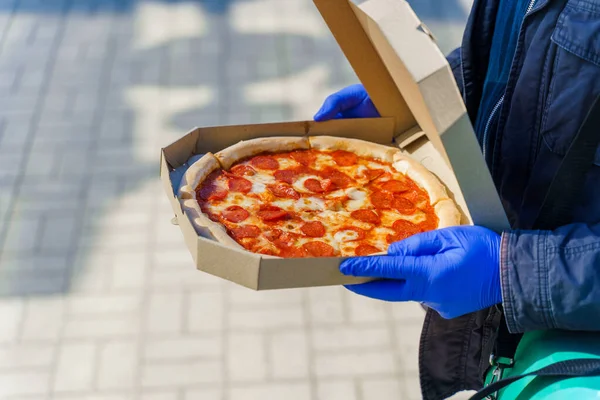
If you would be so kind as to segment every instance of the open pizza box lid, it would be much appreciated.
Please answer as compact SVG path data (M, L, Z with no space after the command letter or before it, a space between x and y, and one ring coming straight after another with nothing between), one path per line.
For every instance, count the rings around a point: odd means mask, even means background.
M449 65L431 35L404 0L369 0L357 6L349 0L313 0L382 117L373 119L357 119L335 120L319 123L311 121L198 128L162 150L161 177L175 213L178 224L198 269L256 290L349 284L362 282L366 279L343 276L337 269L343 258L311 258L291 259L271 258L227 247L198 233L185 213L176 195L182 175L186 168L206 152L217 152L242 140L270 136L328 135L362 139L378 143L398 146L434 173L445 185L463 214L463 223L481 225L497 231L509 228L508 221L488 170Z

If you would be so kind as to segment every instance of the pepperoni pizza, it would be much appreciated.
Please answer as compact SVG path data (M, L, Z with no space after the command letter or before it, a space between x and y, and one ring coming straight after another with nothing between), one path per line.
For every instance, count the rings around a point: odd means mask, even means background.
M361 256L385 252L389 244L417 233L460 224L460 215L454 203L448 196L444 187L432 173L397 149L360 140L319 136L315 137L286 137L264 138L241 142L215 154L208 153L190 167L183 178L180 196L184 211L191 219L198 233L234 247L269 256L292 257Z

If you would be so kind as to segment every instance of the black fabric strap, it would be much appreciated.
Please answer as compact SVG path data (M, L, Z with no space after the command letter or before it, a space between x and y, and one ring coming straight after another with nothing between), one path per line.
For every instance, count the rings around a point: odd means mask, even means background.
M508 329L504 315L501 319L499 327L493 354L496 358L500 358L511 359L514 357L517 347L522 337L522 334L511 334ZM503 311L501 306L499 306L500 310Z
M600 96L598 96L592 105L586 117L563 159L555 176L550 185L534 226L537 229L550 230L571 223L573 207L581 197L587 174L593 163L594 157L600 143ZM553 364L538 371L501 380L485 388L470 399L472 400L481 399L503 387L526 376L534 375L543 376L574 376L597 375L600 370L600 360L571 360L571 363L565 362ZM509 333L505 319L501 318L494 352L494 356L512 359L522 336Z
M592 376L596 376L600 375L600 359L572 359L554 363L532 372L502 379L491 384L472 396L469 400L482 400L511 384L523 378L530 376L562 378Z

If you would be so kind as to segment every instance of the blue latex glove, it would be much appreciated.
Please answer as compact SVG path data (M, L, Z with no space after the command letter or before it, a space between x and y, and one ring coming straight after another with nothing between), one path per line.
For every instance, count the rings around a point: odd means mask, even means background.
M380 117L378 113L362 84L356 84L347 87L327 97L320 109L314 116L314 121L324 121L332 119L347 118L361 118Z
M384 279L361 284L345 286L350 290L358 294L373 298L389 301L418 301L436 310L443 318L453 318L498 304L502 301L499 271L500 235L485 228L474 226L458 226L418 234L390 245L387 256L358 257L347 260L341 264L340 271L346 275L382 278Z

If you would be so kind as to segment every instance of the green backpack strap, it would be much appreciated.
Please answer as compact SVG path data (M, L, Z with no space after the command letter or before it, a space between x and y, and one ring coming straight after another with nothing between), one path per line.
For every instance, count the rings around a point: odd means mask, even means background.
M562 378L596 376L600 376L600 359L581 358L579 359L574 359L557 362L546 366L540 369L527 373L513 376L502 379L491 384L473 395L469 400L481 400L495 393L509 385L523 378L530 376Z

